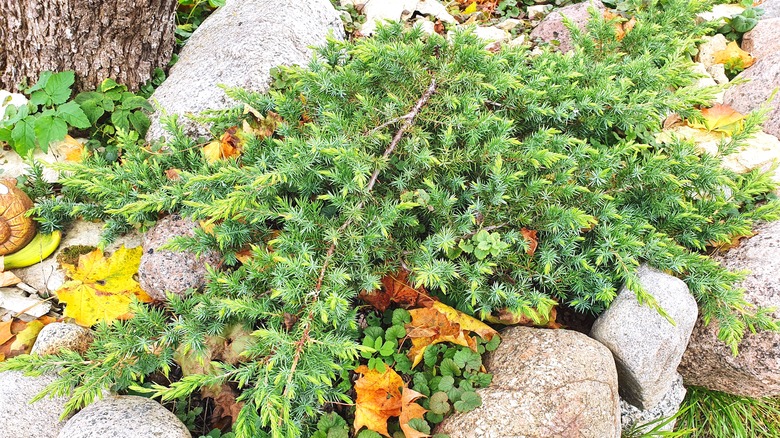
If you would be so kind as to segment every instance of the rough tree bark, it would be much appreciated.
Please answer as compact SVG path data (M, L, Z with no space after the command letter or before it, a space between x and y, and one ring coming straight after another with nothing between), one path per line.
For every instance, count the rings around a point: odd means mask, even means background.
M163 67L169 62L175 42L174 36L176 0L0 0L0 89L17 91L19 83L26 79L30 85L37 80L40 72L47 70L57 71L72 70L76 72L76 91L95 89L108 76L134 90L148 80L156 67Z

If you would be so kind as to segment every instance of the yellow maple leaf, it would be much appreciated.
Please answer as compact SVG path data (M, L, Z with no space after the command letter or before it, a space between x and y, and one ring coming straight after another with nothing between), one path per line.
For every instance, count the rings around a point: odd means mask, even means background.
M714 62L717 64L724 64L728 66L732 66L731 70L741 70L750 67L756 60L747 52L741 49L734 40L727 45L726 49L719 51L714 54Z
M64 157L66 161L77 162L81 162L83 158L84 154L85 148L83 143L75 139L69 135L66 135L65 139L58 145L58 150Z
M365 426L369 429L389 437L387 422L390 417L401 415L402 405L401 389L404 385L402 378L391 368L387 366L383 374L364 365L360 365L355 372L363 375L353 384L357 395L354 427L356 432Z
M62 267L71 280L64 283L56 293L60 301L66 304L64 316L74 319L76 323L85 327L90 327L100 321L109 321L132 318L129 308L133 296L144 303L153 301L132 277L138 269L142 252L141 247L128 249L123 246L107 259L99 249L80 256L77 265L63 263Z
M443 342L449 342L471 348L473 351L477 351L476 342L467 332L473 332L488 341L498 333L486 324L468 315L439 302L432 302L431 307L408 310L411 316L411 322L406 325L407 335L411 339L412 345L407 356L413 361L413 368L421 361L425 350L428 346Z
M225 131L219 140L212 141L202 148L202 152L204 157L208 163L213 163L220 160L223 160L239 156L241 153L243 145L243 141L240 137L240 130L234 126Z

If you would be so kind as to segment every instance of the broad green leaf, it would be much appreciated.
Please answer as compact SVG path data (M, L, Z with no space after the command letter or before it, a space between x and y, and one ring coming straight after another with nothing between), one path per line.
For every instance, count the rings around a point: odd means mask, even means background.
M116 128L120 128L126 132L130 130L129 118L130 112L131 111L119 109L117 108L111 115L111 122Z
M49 71L43 71L39 76L37 82L26 90L25 91L26 94L30 94L38 90L42 90L46 85L50 77L52 76L53 72Z
M35 122L34 131L42 150L48 150L48 147L52 142L64 139L68 131L67 123L62 118L47 115L39 117Z
M16 124L11 132L11 136L14 144L14 148L17 153L22 156L26 156L28 152L34 150L36 146L34 124L34 117L27 117Z
M74 72L72 71L66 71L53 74L46 83L44 89L50 97L52 104L58 105L67 101L71 94L71 87L75 81Z
M429 407L430 411L436 414L445 414L449 411L450 407L449 401L448 397L446 393L442 391L438 391L430 396Z
M130 123L135 131L139 133L141 136L145 135L148 130L150 125L150 121L147 115L140 111L134 111L129 115L129 119Z
M85 115L88 119L90 125L94 125L100 118L105 112L103 108L99 105L97 101L93 100L88 100L80 104L81 108Z
M482 400L478 393L471 391L462 393L460 399L460 400L454 403L455 409L459 412L467 412L477 408L482 405Z
M124 93L121 101L121 105L122 109L131 110L140 109L144 109L149 111L153 111L153 108L144 97L140 96L133 95L132 93Z
M29 103L36 106L48 106L51 104L50 97L44 90L40 90L33 92L30 96Z
M90 121L85 113L79 105L76 102L72 101L59 106L57 109L57 115L66 121L71 126L81 129L88 129L91 125Z

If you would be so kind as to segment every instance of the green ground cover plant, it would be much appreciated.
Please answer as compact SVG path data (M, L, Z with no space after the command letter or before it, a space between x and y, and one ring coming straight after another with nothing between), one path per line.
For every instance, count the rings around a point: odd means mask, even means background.
M760 114L749 116L715 157L684 141L655 142L663 121L670 112L696 119L698 107L711 102L715 89L693 89L690 54L709 27L695 23L694 14L706 6L702 1L667 0L646 2L636 13L636 26L619 41L613 25L594 12L587 35L573 29L578 44L574 52L531 55L526 47L491 52L471 32L457 32L451 40L395 25L380 28L374 38L351 42L329 41L306 68L284 68L284 79L269 94L229 91L243 105L210 116L216 138L233 127L240 127L241 154L224 160L205 160L199 145L168 119L171 140L150 146L133 136L117 136L123 159L112 162L97 153L82 163L64 164L60 197L40 200L35 211L45 232L77 217L105 220L107 241L131 227L149 227L164 213L177 213L214 226L171 246L200 253L215 248L223 255L223 266L214 269L205 290L153 306L135 303L134 319L95 326L95 341L83 358L72 352L50 357L20 356L0 366L35 373L57 370L62 378L47 389L54 394L74 393L67 407L74 410L99 396L104 388L120 391L142 387L153 373L171 374L177 348L203 357L208 339L238 324L251 332L253 340L236 363L213 362L210 373L189 375L153 391L162 398L180 399L205 386L227 384L237 389L244 406L232 428L237 437L308 436L322 430L320 414L351 403L349 371L364 363L376 368L401 363L384 345L392 325L379 327L385 340L359 325L357 317L372 313L356 299L360 291L376 291L387 274L408 269L412 287L423 288L460 311L487 319L505 311L543 324L556 302L596 315L605 309L623 284L654 305L637 281L636 269L643 261L686 280L706 321L719 321L719 337L734 349L747 330L778 328L765 310L751 308L733 285L742 275L726 271L702 252L748 233L754 221L778 218L778 204L770 195L776 188L767 175L755 172L740 176L720 167L720 159L759 127ZM446 393L440 362L411 376ZM455 393L447 395L452 408L466 407L476 400ZM462 372L469 360L455 348L448 359ZM241 263L238 256L251 244L251 257Z
M696 438L767 438L780 436L780 401L776 398L762 398L758 399L728 394L697 387L688 387L686 397L682 404L683 412L677 416L676 429L692 429L690 436Z

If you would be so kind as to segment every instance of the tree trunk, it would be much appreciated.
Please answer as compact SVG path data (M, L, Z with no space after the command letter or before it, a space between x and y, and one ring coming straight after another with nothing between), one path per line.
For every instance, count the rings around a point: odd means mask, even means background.
M170 60L175 42L174 37L176 0L0 0L0 89L17 91L20 82L34 83L42 71L74 70L76 74L76 91L96 89L103 80L109 77L134 90L148 80L156 67L165 67Z

